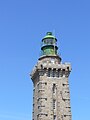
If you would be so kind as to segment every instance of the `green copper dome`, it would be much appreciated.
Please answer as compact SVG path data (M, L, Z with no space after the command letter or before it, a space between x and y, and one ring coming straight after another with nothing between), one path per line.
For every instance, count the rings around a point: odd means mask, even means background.
M46 35L42 40L42 48L41 46L42 55L57 55L57 52L58 48L56 44L57 42L57 38L56 40L55 36L52 35L52 32L47 32Z
M52 34L52 32L47 32L46 35L42 40L43 42L43 39L51 38L56 40L57 42L57 40Z

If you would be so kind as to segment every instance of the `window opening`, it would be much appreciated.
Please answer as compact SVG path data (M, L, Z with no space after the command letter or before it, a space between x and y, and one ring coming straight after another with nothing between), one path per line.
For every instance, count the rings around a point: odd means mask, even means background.
M65 77L65 69L63 69L63 77Z
M53 69L53 77L55 77L56 73L56 69Z
M45 67L44 70L44 74L46 74L47 69Z
M60 69L58 69L57 73L57 77L60 77Z
M54 120L56 120L56 115L53 116Z
M48 77L51 77L51 68L49 68L48 71Z
M56 101L57 100L53 99L53 109L56 109Z
M56 93L56 84L53 84L53 93Z

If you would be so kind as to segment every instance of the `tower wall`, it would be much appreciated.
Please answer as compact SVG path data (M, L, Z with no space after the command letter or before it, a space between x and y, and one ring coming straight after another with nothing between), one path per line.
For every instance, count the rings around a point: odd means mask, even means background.
M41 57L38 62L36 66L32 72L32 74L31 74L34 85L33 105L33 120L71 120L71 116L70 99L70 95L68 79L71 68L70 64L67 63L63 64L60 63L60 58L56 56L49 57L45 56L47 57Z

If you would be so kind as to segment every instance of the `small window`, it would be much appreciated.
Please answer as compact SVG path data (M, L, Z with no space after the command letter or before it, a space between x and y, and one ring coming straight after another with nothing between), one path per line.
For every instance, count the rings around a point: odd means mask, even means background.
M48 70L48 77L51 77L51 71L52 71L50 67Z
M60 69L58 69L57 73L57 77L60 77Z
M57 100L53 99L53 109L56 109L56 101Z
M43 73L44 71L44 75L46 75L47 71L47 67L46 69L45 67Z
M65 69L63 69L63 77L65 77Z
M53 120L56 120L56 115L54 115L53 118Z
M51 77L55 77L56 75L56 69L53 69L53 76Z
M43 69L43 65L41 63L41 69Z
M56 93L56 84L53 84L53 93Z
M47 82L45 82L45 85L47 85Z
M67 70L69 70L69 67L67 67Z

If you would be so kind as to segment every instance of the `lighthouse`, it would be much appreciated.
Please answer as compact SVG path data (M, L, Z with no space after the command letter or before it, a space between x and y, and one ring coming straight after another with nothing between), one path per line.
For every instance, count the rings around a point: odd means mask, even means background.
M67 62L63 63L60 61L62 61L61 57L58 53L57 39L56 38L52 33L53 32L47 32L45 36L45 37L42 38L41 43L42 43L41 50L41 55L38 59L37 63L33 69L31 73L31 77L33 84L33 111L32 120L72 120L71 109L70 102L70 98L69 81L68 83L70 73L71 71L71 64Z

